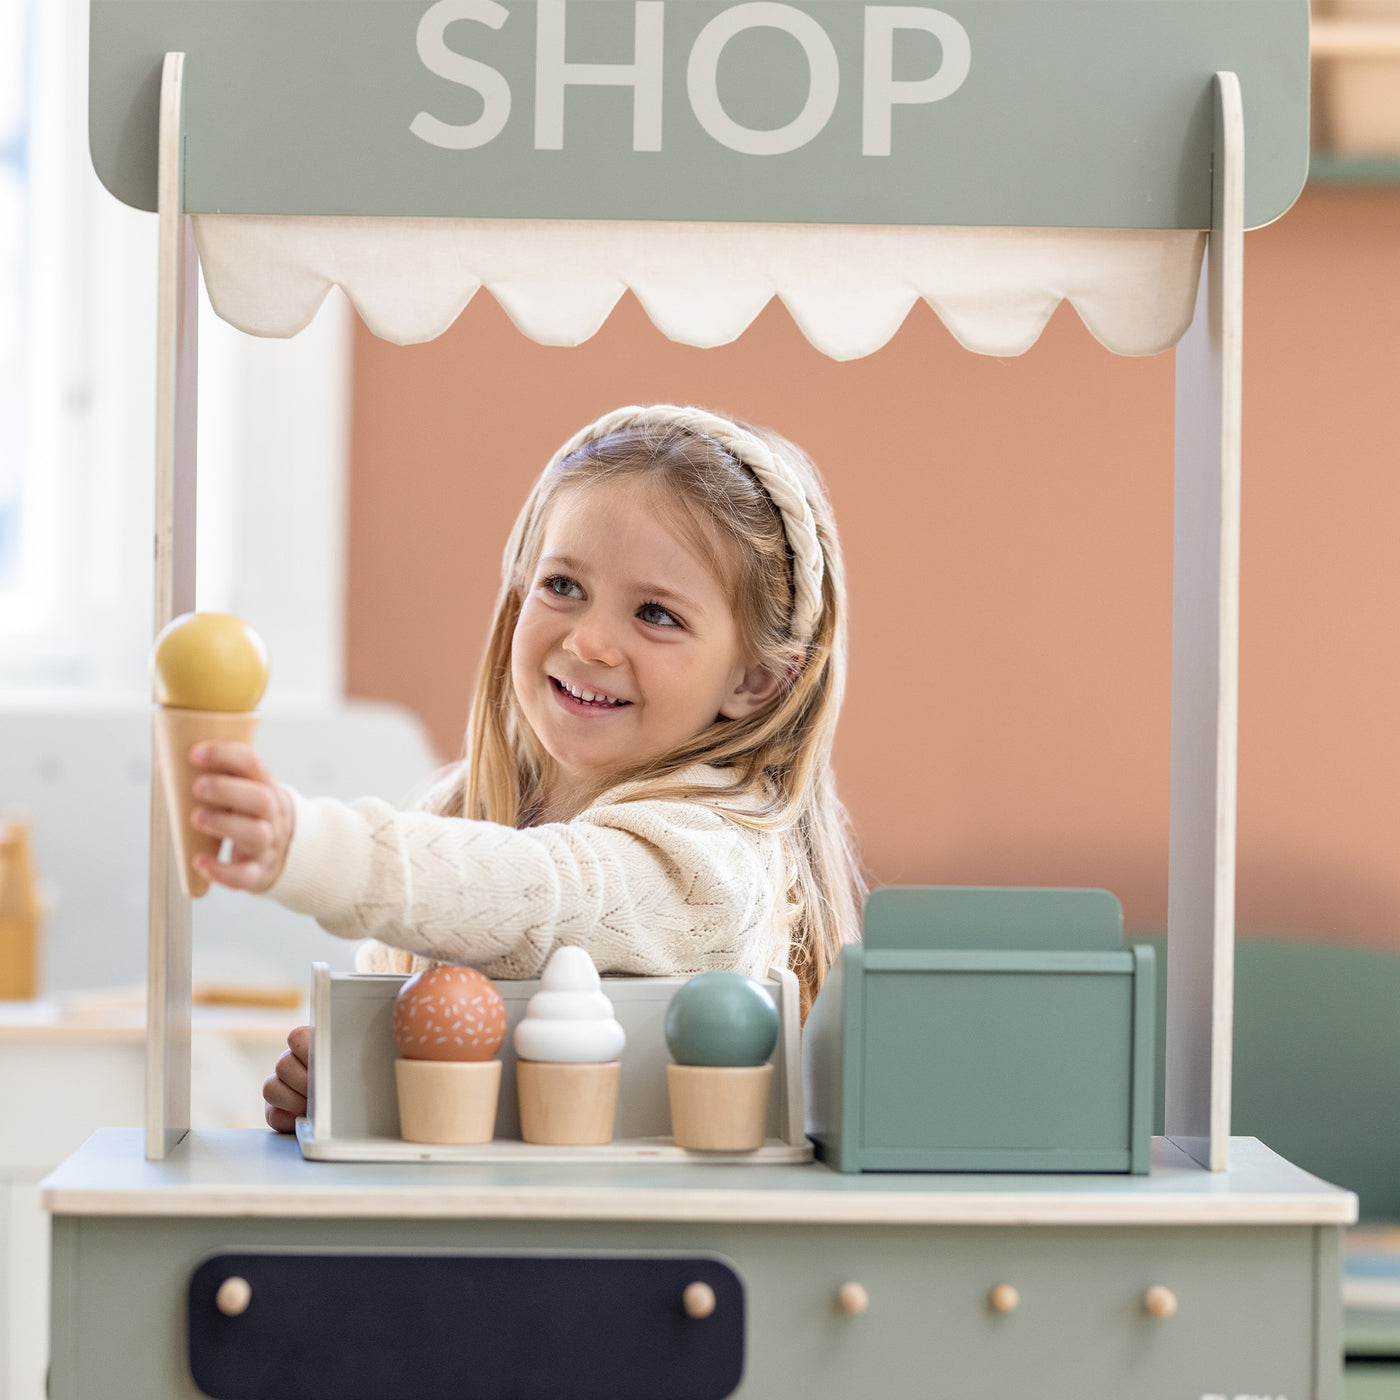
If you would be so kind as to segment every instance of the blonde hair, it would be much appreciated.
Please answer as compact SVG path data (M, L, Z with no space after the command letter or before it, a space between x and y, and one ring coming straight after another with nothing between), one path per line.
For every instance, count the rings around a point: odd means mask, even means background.
M820 602L809 642L793 637L794 563L784 516L752 470L724 442L695 428L696 410L638 410L646 418L609 431L609 419L600 420L601 434L573 439L537 481L511 532L503 557L501 586L474 697L460 775L437 803L439 813L527 826L539 815L547 760L516 701L511 679L511 641L540 551L550 510L561 493L603 481L639 480L650 488L650 500L726 588L746 655L780 681L776 699L742 720L718 719L679 748L630 772L609 775L609 787L625 780L634 785L623 800L662 797L701 801L743 826L779 832L785 848L791 921L790 964L800 981L804 1016L840 946L857 938L862 887L844 810L835 792L830 757L846 676L846 596L841 556L831 510L815 467L799 449L776 434L731 420L737 441L752 433L781 461L785 477L799 485L820 549ZM701 762L733 775L723 787L686 785L680 774Z

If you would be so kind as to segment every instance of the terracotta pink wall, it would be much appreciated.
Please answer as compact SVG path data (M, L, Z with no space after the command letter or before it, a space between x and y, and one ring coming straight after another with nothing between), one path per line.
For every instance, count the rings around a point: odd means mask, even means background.
M565 351L532 345L483 294L445 337L425 347L392 348L361 332L356 342L348 656L351 693L397 700L420 712L444 753L456 752L494 591L500 547L529 482L556 445L588 419L624 401L699 401L774 426L805 445L826 472L843 533L852 588L852 678L838 752L839 775L874 881L1096 884L1115 890L1133 927L1165 924L1170 635L1172 355L1129 361L1105 353L1064 306L1028 355L1007 361L966 354L924 307L878 355L843 365L819 357L774 304L736 345L702 352L667 343L629 298L587 346ZM1400 605L1400 434L1392 406L1400 360L1400 193L1310 193L1282 222L1248 236L1239 912L1241 928L1400 944L1400 658L1393 638Z

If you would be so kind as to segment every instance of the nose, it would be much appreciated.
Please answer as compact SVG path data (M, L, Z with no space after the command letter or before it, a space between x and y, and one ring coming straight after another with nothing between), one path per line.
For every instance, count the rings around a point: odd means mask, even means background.
M563 641L563 649L583 663L614 667L622 662L622 653L607 619L594 609L590 609L577 619Z

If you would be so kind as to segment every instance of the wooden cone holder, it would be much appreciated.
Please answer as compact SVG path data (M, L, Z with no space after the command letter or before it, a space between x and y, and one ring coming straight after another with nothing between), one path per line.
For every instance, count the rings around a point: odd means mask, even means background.
M209 881L195 870L192 863L194 856L202 853L216 858L222 841L217 837L195 830L190 823L191 814L197 804L191 788L198 771L187 760L191 746L205 740L253 742L260 719L259 712L228 712L204 711L157 705L155 711L155 737L162 784L182 890L192 898L198 898L208 891Z
M500 1059L468 1062L398 1059L395 1064L401 1134L405 1141L441 1144L480 1144L493 1140L502 1067Z
M753 1151L763 1146L766 1136L769 1094L773 1073L772 1063L751 1067L718 1067L669 1064L668 1079L674 1141L679 1146L694 1151Z
M516 1067L522 1138L528 1143L575 1146L602 1145L612 1141L620 1078L620 1061L597 1063L550 1063L519 1060Z

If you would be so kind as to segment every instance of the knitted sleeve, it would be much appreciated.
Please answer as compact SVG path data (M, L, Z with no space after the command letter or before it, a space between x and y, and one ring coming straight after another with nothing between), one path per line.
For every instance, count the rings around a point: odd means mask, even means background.
M687 975L717 968L758 975L787 958L788 923L781 843L776 835L749 830L698 802L657 799L602 803L571 821L520 830L488 822L400 811L374 798L348 804L293 794L297 824L286 867L270 895L288 908L314 916L334 936L371 939L422 958L475 965L494 978L536 977L555 947L568 943L586 948L602 972L648 975ZM361 959L360 966L401 963L392 957Z

